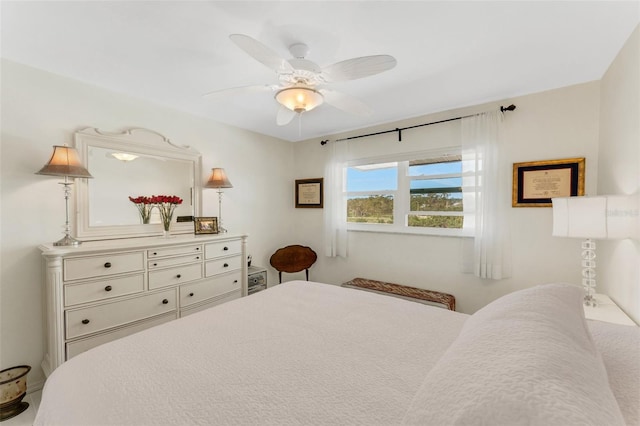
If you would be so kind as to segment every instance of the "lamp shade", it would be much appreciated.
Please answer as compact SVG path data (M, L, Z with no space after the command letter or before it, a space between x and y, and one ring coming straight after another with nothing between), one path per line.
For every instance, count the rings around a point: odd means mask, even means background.
M230 182L225 172L224 168L213 168L210 177L204 187L211 188L231 188L234 186Z
M311 110L322 104L324 100L323 95L314 89L302 86L293 86L295 87L286 88L279 91L275 96L276 100L282 105L289 109L298 113L306 112Z
M59 146L55 145L53 153L47 164L35 174L59 176L64 176L78 178L92 178L91 174L85 168L80 161L78 153L75 148L64 146Z
M633 196L604 195L606 196L580 197L561 197L552 199L553 211L553 236L578 238L611 239L635 238L638 234L638 198Z
M623 239L625 238L640 239L640 214L639 210L640 204L640 198L638 195L630 196L622 196L616 195L607 197L608 239Z

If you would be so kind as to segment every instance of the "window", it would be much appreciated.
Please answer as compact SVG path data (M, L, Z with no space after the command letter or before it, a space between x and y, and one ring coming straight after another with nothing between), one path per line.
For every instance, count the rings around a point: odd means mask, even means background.
M410 161L408 166L410 182L409 186L410 206L407 225L411 227L452 228L460 230L463 226L462 167L461 156L456 155L444 158Z
M398 162L391 162L348 167L347 172L347 222L364 223L394 224L394 197L398 189L397 182Z
M346 199L348 228L352 230L360 230L448 235L464 235L464 217L462 160L459 148L437 152L417 153L405 156L397 161L388 161L392 158L353 161L346 167Z

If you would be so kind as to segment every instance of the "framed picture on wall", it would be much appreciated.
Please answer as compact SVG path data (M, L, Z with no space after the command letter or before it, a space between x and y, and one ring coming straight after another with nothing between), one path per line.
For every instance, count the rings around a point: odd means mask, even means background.
M323 208L323 178L314 178L312 179L301 179L295 181L295 208Z
M558 197L579 196L584 195L585 169L585 158L570 158L564 159L516 163L513 164L513 174L512 207L552 207L551 198Z
M196 217L194 221L194 232L196 235L203 234L215 234L219 233L217 217Z

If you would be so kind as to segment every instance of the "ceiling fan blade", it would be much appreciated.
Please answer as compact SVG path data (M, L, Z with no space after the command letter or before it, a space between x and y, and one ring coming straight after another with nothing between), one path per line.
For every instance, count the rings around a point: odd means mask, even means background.
M249 55L269 68L277 72L292 72L293 68L288 62L272 50L260 42L246 35L240 34L231 34L229 37L234 43Z
M323 68L322 73L327 82L353 80L377 74L386 71L395 67L397 63L396 59L392 56L388 55L376 55L372 56L358 57L336 63Z
M278 111L276 121L279 126L283 126L289 124L297 114L296 112L289 109L281 105Z
M222 89L206 93L202 96L211 99L215 99L232 96L270 91L275 91L278 86L272 85L252 85L248 86L242 86Z
M360 116L367 116L372 114L373 110L367 105L361 101L353 97L346 95L343 93L325 89L318 90L324 97L325 102L343 111Z

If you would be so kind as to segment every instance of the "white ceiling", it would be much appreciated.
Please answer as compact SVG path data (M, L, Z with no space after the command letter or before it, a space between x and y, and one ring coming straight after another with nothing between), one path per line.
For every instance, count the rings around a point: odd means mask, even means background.
M296 141L469 105L600 79L640 19L640 1L500 1L496 2L420 1L209 1L68 1L2 1L1 53L4 58L225 123L291 141ZM275 73L243 52L227 37L234 32L249 35L289 59L288 45L302 41L311 47L308 58L323 66L354 57L381 54L393 55L398 61L396 68L378 75L326 86L365 101L375 112L367 118L350 115L325 104L284 126L276 126L277 104L270 93L257 93L216 100L202 98L203 94L220 89L249 85L278 83Z

